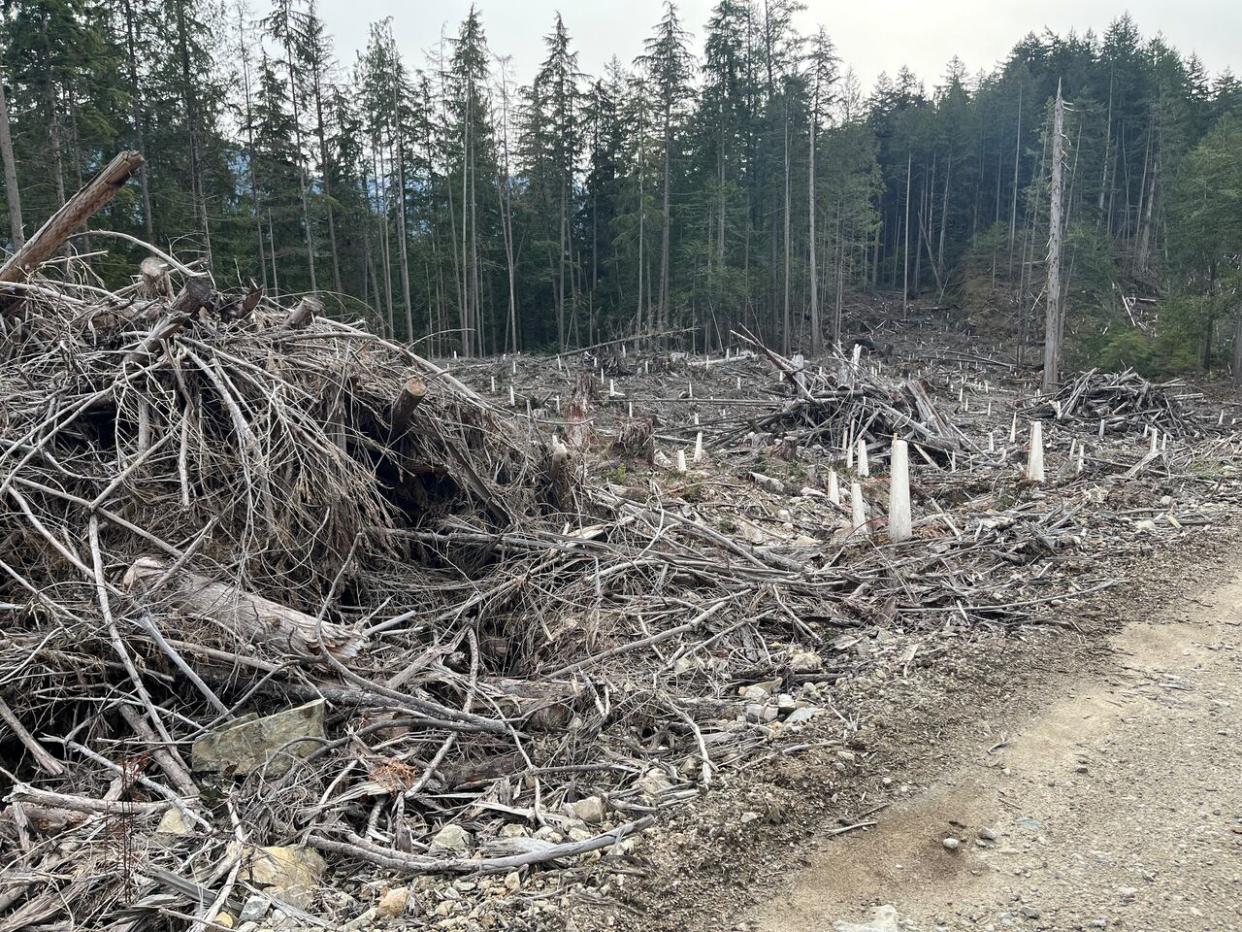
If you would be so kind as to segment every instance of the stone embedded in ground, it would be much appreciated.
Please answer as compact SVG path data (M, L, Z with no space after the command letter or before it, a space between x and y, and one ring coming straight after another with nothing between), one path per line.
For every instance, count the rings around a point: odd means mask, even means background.
M376 907L377 915L382 918L393 919L401 917L406 913L410 899L410 887L402 887L391 888L380 899Z
M467 856L470 851L472 840L471 834L457 825L449 823L443 826L431 840L430 847L433 853L450 853L462 857Z
M945 848L950 851L957 850L960 846L960 840L954 837L950 836L945 838L944 838L942 843Z
M192 750L192 766L195 771L247 774L265 767L268 775L274 777L281 776L288 771L295 758L304 758L320 746L324 735L324 699L317 700L267 716L246 719L210 733L194 742Z
M901 932L897 910L892 905L885 905L872 908L870 920L860 923L841 921L835 922L833 927L836 932Z
M745 708L745 713L747 720L758 723L764 723L774 721L778 716L778 711L776 707L772 705L756 703L748 703Z
M644 794L651 796L657 796L672 788L672 784L666 774L661 770L654 768L649 770L637 781L637 785Z
M606 817L606 807L602 798L598 796L591 796L566 805L567 814L588 824L597 824L604 821Z
M789 724L797 724L808 721L818 714L820 710L814 707L803 707L794 709L789 715L785 721Z
M244 903L239 914L240 922L258 922L262 920L270 908L270 899L262 894L255 894L248 897Z
M790 656L790 669L796 673L811 673L823 669L823 660L817 652L805 649L796 649Z
M302 845L274 846L253 849L249 861L248 880L255 885L267 888L278 898L302 909L308 909L312 904L317 887L326 867L326 863L320 854L313 849Z

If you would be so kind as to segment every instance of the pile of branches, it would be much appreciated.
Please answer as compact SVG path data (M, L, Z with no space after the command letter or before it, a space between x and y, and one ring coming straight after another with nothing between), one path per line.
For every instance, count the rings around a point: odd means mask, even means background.
M84 280L35 278L5 295L0 387L6 402L0 421L0 616L0 714L5 719L4 764L20 781L9 799L18 869L32 878L3 889L0 906L20 902L38 874L41 829L91 827L89 815L136 817L176 804L202 825L204 790L182 759L188 744L244 711L327 697L347 710L384 711L404 728L434 728L437 742L458 731L508 734L504 721L469 710L468 671L454 672L441 661L479 633L438 623L469 615L476 579L491 569L494 547L423 540L414 531L451 518L486 536L533 523L559 526L557 497L574 490L541 466L542 450L525 435L503 428L487 404L441 369L355 325L326 320L312 299L284 309L257 292L223 295L192 269L165 265L114 294ZM0 920L0 928L21 928L68 906L85 926L114 911L126 885L93 858L108 863L117 840L105 834L88 847L72 897L53 886ZM229 807L260 834L279 795L266 791ZM370 678L378 671L407 682L403 692ZM479 629L487 635L522 642L524 633ZM295 809L308 803L296 793L281 804ZM108 793L117 777L128 789Z
M925 383L918 379L893 379L857 360L849 360L835 350L829 366L812 368L801 358L787 359L747 336L737 335L757 349L781 375L787 395L768 410L732 427L727 433L735 438L745 433L762 433L802 446L819 446L827 450L850 450L861 440L879 457L886 456L893 436L908 438L923 458L943 464L956 452L976 449L972 441L948 418L939 411Z
M252 892L247 865L260 846L296 842L393 873L502 871L611 845L760 747L762 734L735 735L739 681L829 682L851 671L856 658L800 666L768 644L821 640L807 622L833 629L884 623L914 611L935 625L999 559L973 540L958 574L923 572L944 562L943 547L838 566L839 550L747 546L713 528L720 520L662 496L651 501L606 485L584 486L566 448L535 433L530 422L497 411L442 369L356 325L326 320L311 300L286 308L254 291L224 295L190 267L165 265L116 293L67 275L6 294L0 387L8 400L0 427L0 613L5 635L0 652L0 757L15 780L1 826L0 930L73 922L79 927L141 929L182 917L199 929ZM326 732L276 750L254 769L202 764L198 748L250 716L326 700ZM607 815L588 838L500 838L510 822L554 832L583 822L582 801L608 799ZM1022 576L976 605L981 619L1020 619ZM1002 561L1022 560L1023 541L1049 536L1018 521L994 531ZM434 839L450 823L479 839L475 856L437 849ZM185 830L169 838L154 832L175 809ZM902 573L937 583L910 588Z
M314 298L288 307L252 288L228 294L194 267L148 247L132 286L110 292L77 260L44 264L28 249L0 271L0 498L0 766L12 781L0 826L0 928L205 929L259 895L301 923L337 926L315 916L332 905L264 884L257 866L272 846L322 855L358 886L359 867L391 874L506 872L611 846L755 754L799 691L853 673L866 658L830 648L840 631L891 624L912 632L1022 622L1065 589L1023 568L1078 545L1076 507L1016 507L998 518L988 495L920 525L913 541L883 548L878 510L868 539L820 495L803 498L814 537L783 535L783 494L760 508L773 540L755 545L728 530L739 509L697 502L690 489L584 482L588 438L564 444L534 421L494 407L445 370L355 324L326 319ZM913 382L900 387L847 362L821 379L770 353L793 393L771 429L804 430L824 443L902 433L935 452L966 444ZM251 724L268 745L238 747L236 735ZM753 685L771 704L738 694Z
M1145 432L1154 427L1162 432L1181 437L1202 436L1203 426L1183 404L1186 399L1202 397L1197 394L1190 394L1181 380L1153 383L1129 369L1118 373L1103 372L1092 369L1067 382L1054 394L1042 396L1025 411L1029 416L1066 421L1078 421L1087 426L1096 426L1101 420L1107 433Z

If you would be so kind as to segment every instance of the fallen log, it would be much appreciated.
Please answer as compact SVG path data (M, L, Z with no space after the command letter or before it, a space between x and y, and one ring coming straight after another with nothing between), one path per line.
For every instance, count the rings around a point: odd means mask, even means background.
M347 660L357 655L366 640L363 636L339 625L319 620L312 616L224 582L217 581L183 569L163 584L161 593L169 598L176 609L215 621L247 642L263 644L277 650L302 656L318 657L323 650L340 660ZM129 568L123 579L123 587L132 594L152 594L166 573L166 564L155 557L141 557Z
M170 305L170 311L172 315L194 316L202 309L213 310L216 302L210 280L205 276L193 276L186 279L181 290Z
M108 203L144 162L142 155L136 151L120 152L94 179L73 195L33 236L0 268L0 284L24 281L27 276L56 253L75 230Z

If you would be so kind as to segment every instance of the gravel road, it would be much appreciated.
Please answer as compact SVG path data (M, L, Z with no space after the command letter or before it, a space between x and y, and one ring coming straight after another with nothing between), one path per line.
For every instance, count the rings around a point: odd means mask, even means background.
M1050 698L1004 734L983 739L977 734L949 738L958 768L882 811L875 828L818 848L806 869L791 873L740 926L769 932L875 932L1026 929L1039 930L1115 929L1130 932L1242 931L1242 590L1242 557L1224 567L1224 585L1208 585L1199 599L1177 603L1150 620L1130 623L1113 636L1116 662L1104 677L1066 672L1044 692Z

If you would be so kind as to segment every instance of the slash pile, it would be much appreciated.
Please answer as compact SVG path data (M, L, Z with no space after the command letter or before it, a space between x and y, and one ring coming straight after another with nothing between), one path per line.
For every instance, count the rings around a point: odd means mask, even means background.
M780 373L788 386L789 398L785 403L748 420L735 430L779 434L793 442L835 450L848 450L860 441L882 456L894 436L908 436L923 456L947 463L952 453L975 449L973 443L937 409L925 382L919 379L893 379L836 353L826 366L810 367L801 359L789 360L756 343L757 347Z
M523 417L437 365L354 324L328 320L312 298L287 308L255 291L229 295L168 256L116 293L83 282L74 269L0 291L0 498L0 766L12 779L0 828L0 928L214 929L223 917L280 910L294 924L335 928L357 917L367 877L525 871L608 849L763 751L783 724L809 720L828 686L874 660L851 645L877 626L928 637L1039 620L1037 608L1104 583L1068 557L1083 545L1084 479L1047 498L1032 497L996 459L966 482L943 471L931 455L915 487L927 506L913 541L887 545L880 530L884 479L864 479L873 533L862 536L797 461L777 488L748 488L742 501L712 494L707 466L659 475L642 461L600 468L609 437L569 431L540 408ZM790 392L756 416L761 429L825 446L904 433L935 455L978 448L915 383L894 382L837 358L823 378L770 353ZM589 424L595 400L580 391L569 419Z
M1179 437L1202 435L1204 425L1198 422L1185 407L1185 401L1202 398L1202 394L1190 392L1184 382L1177 380L1154 384L1130 369L1116 374L1092 369L1065 383L1053 395L1040 397L1026 412L1031 415L1064 420L1078 420L1090 423L1102 422L1107 432L1146 431L1153 427Z

